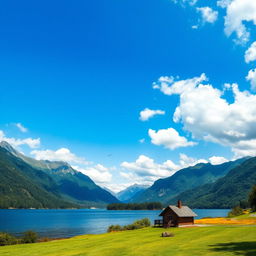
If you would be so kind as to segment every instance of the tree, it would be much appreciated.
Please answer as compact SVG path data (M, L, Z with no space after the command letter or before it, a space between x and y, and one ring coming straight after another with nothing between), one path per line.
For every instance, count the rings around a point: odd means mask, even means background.
M249 195L249 200L250 206L252 209L252 211L256 211L256 185L254 185Z
M243 214L243 209L239 206L234 207L228 214L228 217L232 218L233 217L238 216Z

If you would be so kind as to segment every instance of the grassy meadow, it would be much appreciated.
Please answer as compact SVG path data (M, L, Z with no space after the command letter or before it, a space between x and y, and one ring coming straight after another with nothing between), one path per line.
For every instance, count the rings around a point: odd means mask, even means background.
M160 228L146 228L138 230L108 233L97 235L85 235L74 237L69 239L57 240L41 243L6 246L0 247L0 255L3 256L91 256L163 256L171 255L178 256L195 256L206 255L213 256L217 255L226 256L233 255L256 256L256 226L224 226L193 227L187 228L177 228L167 229L176 236L162 238L161 233L167 230Z

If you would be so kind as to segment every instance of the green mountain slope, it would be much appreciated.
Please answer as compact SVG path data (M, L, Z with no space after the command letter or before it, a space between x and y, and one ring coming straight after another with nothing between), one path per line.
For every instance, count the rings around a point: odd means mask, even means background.
M206 184L202 186L184 192L180 194L174 199L169 201L169 203L177 202L175 200L180 199L185 203L194 208L231 208L239 204L239 202L244 201L248 199L248 194L255 183L256 185L256 157L249 159L245 161L240 165L233 169L224 177L219 179L215 182L211 184Z
M6 168L12 164L16 165L16 171L32 184L44 190L53 196L66 201L72 202L71 205L78 204L85 206L91 205L95 205L94 203L106 204L111 203L119 202L114 196L97 185L87 176L75 170L68 164L64 162L39 161L25 156L14 149L6 142L1 142L0 147L2 154L2 161L1 165L2 169L9 171L8 176L15 180L15 174L10 174L10 170ZM9 186L15 183L11 182L8 182ZM2 175L5 172L1 171ZM1 181L0 182L3 185Z
M15 157L10 153L4 149L0 147L0 208L7 208L11 207L16 208L60 208L77 207L74 203L64 201L59 197L48 191L41 186L37 184L31 179L26 175L32 172L31 167L22 161ZM32 174L35 176L46 176L43 172L39 171ZM49 184L54 184L52 180L48 177ZM27 174L26 174L21 170L26 170Z
M211 183L215 182L219 178L225 176L229 171L247 159L245 158L225 163L218 165L212 165L209 163L205 164L201 163L194 166L183 169L177 172L170 177L164 179L160 179L155 182L152 186L139 195L132 198L131 202L143 202L158 201L164 204L168 203L174 197L182 192L199 186L203 184Z

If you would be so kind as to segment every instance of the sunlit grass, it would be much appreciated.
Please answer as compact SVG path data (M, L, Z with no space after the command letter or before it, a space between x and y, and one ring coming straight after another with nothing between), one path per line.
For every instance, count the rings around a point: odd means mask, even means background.
M118 232L96 235L85 235L63 240L59 240L42 243L8 246L0 247L0 256L79 256L122 256L126 255L135 256L168 256L172 255L179 256L194 256L207 255L211 256L220 255L237 255L238 252L242 255L256 255L256 226L210 226L208 227L176 228L169 229L170 232L174 233L175 237L162 238L161 234L166 229L156 228L147 228L139 230Z
M225 224L250 225L256 225L256 213L248 213L243 215L231 218L222 218L224 217L216 218L205 218L197 220L195 220L195 223L198 224L212 224L219 225Z

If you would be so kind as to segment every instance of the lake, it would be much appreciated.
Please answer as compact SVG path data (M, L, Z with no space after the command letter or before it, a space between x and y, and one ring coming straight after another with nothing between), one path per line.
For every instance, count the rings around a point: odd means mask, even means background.
M148 217L153 224L154 219L159 219L158 215L161 211L160 210L154 211L109 211L102 209L94 209L56 210L44 210L14 209L2 209L0 212L0 231L18 235L27 230L32 230L38 233L40 237L70 237L83 234L97 234L106 232L109 225L114 224L118 224L123 225L130 224L136 220ZM198 216L195 218L210 217L226 217L229 210L225 209L194 209Z

